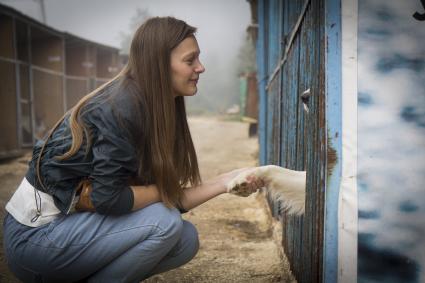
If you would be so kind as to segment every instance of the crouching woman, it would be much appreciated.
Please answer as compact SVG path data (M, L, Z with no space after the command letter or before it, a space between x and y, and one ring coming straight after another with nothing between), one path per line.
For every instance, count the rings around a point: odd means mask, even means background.
M73 282L84 280L91 282L138 282L153 275L181 266L191 260L198 251L198 236L194 226L181 218L181 214L226 191L226 184L238 174L250 169L241 169L220 175L209 181L201 182L196 155L186 118L184 97L196 94L198 77L205 70L199 59L200 51L194 34L196 29L175 18L150 18L136 32L132 41L128 64L117 76L79 101L52 129L46 139L35 145L27 174L6 207L7 212L4 222L4 249L10 269L22 282ZM263 185L254 179L250 185L253 192Z

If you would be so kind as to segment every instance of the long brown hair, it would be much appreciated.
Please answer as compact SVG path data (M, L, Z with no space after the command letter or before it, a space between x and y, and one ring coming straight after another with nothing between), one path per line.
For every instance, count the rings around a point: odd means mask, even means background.
M188 185L198 185L201 181L196 154L187 122L184 98L180 96L174 98L171 82L171 50L186 38L195 34L196 29L183 21L170 17L155 17L149 19L141 25L135 33L131 45L128 63L122 71L109 82L85 96L71 109L69 119L72 138L72 144L68 151L57 159L65 160L76 154L86 139L89 148L91 141L90 134L82 121L81 115L86 105L95 101L99 94L113 82L118 81L127 86L135 105L145 106L142 111L138 111L132 129L137 144L146 148L137 148L139 162L139 174L150 172L153 183L156 184L163 202L168 207L178 205L184 188ZM140 131L145 131L144 135L139 135ZM140 121L145 124L142 129Z

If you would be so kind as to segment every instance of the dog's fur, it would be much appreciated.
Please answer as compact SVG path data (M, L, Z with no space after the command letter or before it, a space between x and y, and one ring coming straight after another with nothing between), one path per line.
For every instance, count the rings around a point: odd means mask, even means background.
M238 175L227 184L227 192L240 196L247 196L254 192L249 191L247 176L253 176L264 181L267 190L273 199L280 201L283 206L282 208L289 214L303 214L305 210L305 201L306 171L296 171L273 165L269 165L265 166L257 167L252 170L247 171Z

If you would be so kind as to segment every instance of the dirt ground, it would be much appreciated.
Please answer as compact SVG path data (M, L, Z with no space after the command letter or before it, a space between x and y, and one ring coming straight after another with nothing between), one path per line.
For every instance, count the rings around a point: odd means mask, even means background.
M194 259L186 265L174 270L153 277L145 281L149 283L160 282L296 282L291 275L288 264L282 253L282 249L279 244L281 227L270 216L269 211L262 194L257 194L244 198L225 194L217 197L184 214L183 218L193 223L198 229L200 241L200 250ZM191 117L189 121L199 161L202 178L206 180L219 174L238 168L257 165L258 146L257 138L248 138L248 124L221 117ZM0 215L3 219L5 204L25 173L29 155L0 163ZM0 252L0 282L18 282L8 270L4 259L3 252Z

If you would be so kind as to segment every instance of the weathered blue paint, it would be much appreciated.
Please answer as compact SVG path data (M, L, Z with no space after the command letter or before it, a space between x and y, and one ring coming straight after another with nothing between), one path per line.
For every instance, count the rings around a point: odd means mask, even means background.
M267 122L268 127L267 136L267 164L278 164L280 145L278 135L280 131L279 122L279 85L277 79L267 91L267 101L268 105ZM267 72L270 76L278 65L280 54L280 46L279 42L280 38L279 29L279 15L278 11L279 4L279 0L270 0L268 3L267 15L268 25L267 24L268 30L267 32L268 36L268 67Z
M296 169L297 158L296 154L297 149L298 131L297 125L298 117L298 99L299 67L299 56L300 52L299 37L296 37L287 57L287 60L279 75L282 82L280 97L282 106L281 127L281 146L280 157L281 161L280 165L290 169ZM298 278L302 277L302 272L307 263L301 259L304 251L303 246L302 228L304 223L299 217L291 217L285 216L284 226L285 232L284 234L286 239L285 250L290 259L292 268L294 275ZM287 44L294 26L298 18L301 1L284 0L282 9L283 19L282 30L283 28L282 39L283 43Z
M260 165L266 165L266 160L267 138L266 140L267 124L266 114L267 112L267 100L265 88L267 83L266 64L265 32L265 1L258 1L257 12L258 10L258 36L256 44L257 75L258 81L259 107L259 126L258 130L259 134L259 151Z
M268 0L268 15L267 20L269 21L268 28L268 48L269 52L268 61L268 71L267 69L268 74L271 74L277 66L280 57L279 38L280 40L279 27L279 9L278 11L279 4L279 0Z
M329 216L334 216L326 205L330 205L334 202L326 203L326 179L328 175L332 177L337 171L328 172L327 161L328 151L326 134L328 130L326 117L328 108L327 82L329 71L325 57L329 55L326 50L325 9L326 0L318 0L306 2L306 0L275 0L257 2L259 29L257 47L257 55L260 101L260 164L270 163L278 164L287 168L307 171L306 213L303 217L289 216L284 212L279 212L280 203L269 198L269 203L274 216L283 223L283 246L290 263L291 269L298 282L321 282L330 277L324 275L331 262L324 263L324 257L333 254L323 248L334 248L330 245L324 246L324 234L330 231L324 227L325 209L327 207ZM300 96L308 88L313 94L308 103L309 111L305 111ZM286 46L294 30L295 36L284 63L280 67L280 62L283 58ZM269 85L267 91L264 90L265 83L264 79L274 74L277 66L279 71ZM301 18L299 28L293 29ZM339 79L337 75L332 83Z
M314 55L314 48L311 46L315 43L312 37L313 33L312 28L311 9L309 9L306 14L303 25L301 26L300 35L299 65L299 69L298 88L296 98L305 90L312 87L312 66ZM308 129L308 116L303 107L303 103L298 99L296 108L297 118L297 134L296 155L297 157L295 167L296 170L306 170L307 163L306 159L308 156L307 149L308 139L310 139L310 133ZM298 258L299 265L304 265L306 269L311 269L307 263L312 260L309 251L310 248L305 245L306 242L312 243L311 237L312 233L309 233L307 217L300 217L297 221L296 225L300 228L297 234L300 242L297 249L299 253ZM306 211L312 211L312 201L306 201ZM308 189L307 193L308 195L307 200L311 197ZM299 271L304 269L302 267L298 267Z
M341 165L342 143L341 139L342 123L342 105L341 94L342 84L341 37L341 0L325 0L325 7L326 64L325 74L326 82L326 96L327 156L328 168L326 184L325 218L324 227L324 263L323 282L337 282L338 262L338 200L341 177ZM332 165L329 159L330 152L333 156Z

